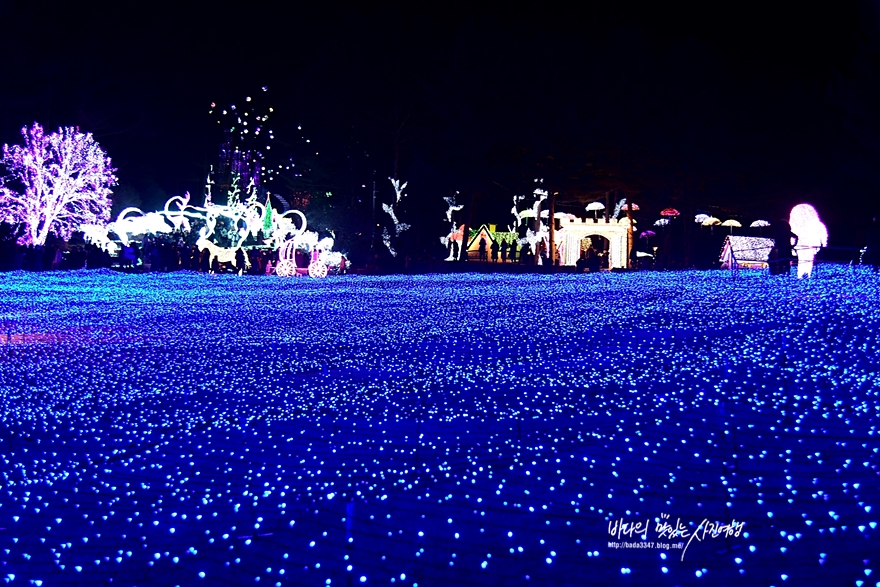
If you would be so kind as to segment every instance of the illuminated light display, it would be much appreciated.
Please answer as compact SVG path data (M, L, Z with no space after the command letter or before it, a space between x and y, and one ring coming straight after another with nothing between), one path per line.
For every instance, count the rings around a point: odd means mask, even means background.
M510 213L514 216L514 224L512 227L508 227L508 232L516 232L519 227L522 223L523 218L520 214L518 207L520 202L525 199L525 196L515 195L513 197L513 206Z
M617 219L621 209L625 209L626 200L622 199L618 203L610 220L600 219L595 215L585 221L571 214L557 212L554 217L561 225L554 238L560 265L575 266L581 255L581 243L587 238L598 236L609 240L608 268L623 268L627 266L631 245L629 218ZM533 192L534 199L531 207L520 210L521 204L527 197L514 195L511 213L515 219L513 225L508 227L508 232L523 235L516 239L519 246L528 246L531 253L536 253L540 247L544 251L549 250L549 209L542 209L542 205L549 196L548 190L538 187ZM590 212L596 212L605 208L601 203L595 202L585 208ZM528 219L536 219L532 226L527 227L524 232L520 232L520 228ZM541 184L544 180L536 179L536 184Z
M256 184L251 180L245 193L246 199L242 202L238 182L240 177L233 178L226 205L214 204L211 197L211 177L206 181L206 204L202 207L190 205L190 193L168 199L162 211L145 213L137 208L127 208L120 212L116 220L105 225L84 224L79 227L87 241L113 253L120 250L116 240L127 247L136 236L168 234L175 230L187 233L192 229L192 221L197 220L204 224L199 230L196 246L200 250L208 252L210 265L214 262L233 265L240 272L250 267L250 260L243 247L247 238L257 238L262 234L261 246L279 250L279 262L275 268L276 275L285 276L298 275L294 251L299 249L315 255L316 266L306 273L314 277L325 277L330 269L341 271L345 266L344 254L333 251L333 239L318 239L317 233L307 231L307 219L300 210L290 210L284 213L273 212L270 198L265 205L257 200ZM226 230L224 235L217 234L220 223L234 228ZM229 246L218 244L217 240L221 235ZM236 261L239 256L244 265L238 268Z
M513 205L511 212L514 217L514 225L508 227L508 232L522 234L517 239L517 243L521 248L528 245L533 254L538 251L539 243L543 243L545 251L549 249L549 225L542 220L549 217L549 210L541 210L542 202L548 198L549 194L545 189L538 187L532 192L534 200L531 207L520 210L519 205L526 197L517 195L513 196ZM520 232L520 228L526 219L536 219L532 226L527 227L524 234ZM535 184L543 184L543 179L535 179ZM539 257L538 262L543 262Z
M774 246L774 240L769 238L738 236L728 235L725 239L720 257L721 268L734 270L739 268L752 269L766 269L768 265L769 255Z
M397 253L394 247L393 247L391 234L388 232L387 228L383 228L382 237L382 241L385 246L389 252L393 257L396 257ZM384 209L384 203L383 206Z
M524 218L529 217L537 219L537 230L527 229L525 237L519 240L520 246L529 245L530 249L533 254L538 252L538 243L544 243L546 247L549 247L549 225L543 221L543 218L549 217L549 210L541 210L542 202L547 199L549 195L548 191L542 188L537 188L532 192L535 197L535 201L528 215L520 212L520 218ZM535 179L536 183L543 183L543 180ZM539 257L539 263L543 261Z
M207 251L209 255L209 262L212 267L216 263L221 263L233 265L240 271L251 266L247 255L241 255L244 262L244 267L237 267L236 257L241 247L244 237L237 243L235 247L228 248L219 246L207 239L205 228L200 231L200 238L195 242L199 250Z
M798 278L811 278L815 256L820 248L827 247L828 234L825 226L821 221L817 212L814 207L808 204L799 204L792 209L789 222L792 231L798 238L795 250L798 260Z
M598 201L594 201L587 205L584 209L588 212L592 212L594 220L598 218L598 211L605 211L605 205Z
M388 228L383 228L382 237L382 241L392 256L396 257L397 253L393 245L392 239L399 236L403 232L407 230L411 227L408 223L402 222L397 217L396 211L401 201L406 195L403 190L407 187L408 183L406 182L401 183L400 179L390 178L389 179L395 192L395 199L393 204L382 203L382 210L387 213L393 222L394 230L394 234L389 233Z
M319 240L317 232L306 231L305 216L303 222L299 231L294 237L282 244L279 250L279 262L275 269L276 276L288 277L306 274L314 278L324 278L328 276L331 268L338 273L344 271L345 265L345 258L341 253L333 251L334 239L327 237ZM309 264L304 268L297 267L296 254L298 250L306 252L309 256Z
M453 217L454 213L462 210L465 205L457 203L458 190L453 195L444 199L448 206L446 213L446 220L450 226L449 233L439 238L441 242L448 251L448 255L445 261L454 261L460 258L462 246L464 226L457 227ZM452 245L457 242L457 247Z
M164 234L171 233L174 227L166 221L167 215L156 212L144 213L139 208L130 207L121 211L116 220L107 225L107 232L116 234L123 245L129 245L132 237L136 236ZM86 231L82 225L81 230Z
M564 218L559 220L561 228L556 234L557 242L561 244L562 253L559 260L562 265L575 265L580 257L581 247L580 243L583 239L596 236L601 236L609 241L608 262L610 268L626 268L629 257L629 223L612 218L606 222L604 218L596 219L590 218L585 221L578 219Z
M109 220L111 188L117 181L111 161L90 133L81 133L77 128L65 127L46 135L41 125L34 123L31 128L22 127L23 145L4 145L1 161L11 175L0 179L0 221L23 225L25 229L19 243L25 245L43 245L51 232L64 239L68 239L82 224L97 225ZM14 184L19 184L20 190L13 189Z
M871 272L831 267L808 283L773 280L757 272L649 272L602 275L477 275L364 277L291 280L190 274L128 275L101 272L7 273L0 284L0 558L8 584L194 584L221 578L231 584L344 584L366 578L365 584L448 585L473 583L556 585L587 573L595 584L615 584L624 568L629 579L651 583L748 585L811 584L854 584L875 572L880 507L876 360L880 327L880 291ZM743 537L691 544L684 562L675 551L609 549L608 523L642 518L654 525L663 513L686 524L735 518L746 523Z
M226 185L235 177L241 178L247 184L253 184L259 187L270 187L282 169L291 167L292 161L269 161L268 156L275 133L268 126L273 109L266 101L268 97L268 88L263 86L256 102L251 95L246 97L244 107L237 107L234 103L225 108L219 108L216 103L211 103L209 113L224 130L224 139L220 148L218 166L211 168L210 183L217 186L217 179L221 185Z

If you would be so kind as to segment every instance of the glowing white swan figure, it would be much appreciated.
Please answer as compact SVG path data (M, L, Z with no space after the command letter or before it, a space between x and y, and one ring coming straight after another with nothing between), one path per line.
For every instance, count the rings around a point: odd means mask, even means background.
M183 230L188 232L191 228L189 221L186 216L185 208L189 207L190 195L187 191L184 196L173 196L166 201L164 208L164 215L172 224L175 230ZM177 203L178 210L171 210L170 208L173 202Z

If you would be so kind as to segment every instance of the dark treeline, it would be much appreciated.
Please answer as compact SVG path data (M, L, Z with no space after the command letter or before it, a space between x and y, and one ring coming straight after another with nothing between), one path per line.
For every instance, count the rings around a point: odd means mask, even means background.
M221 263L208 252L189 242L188 235L180 232L148 236L140 240L127 243L118 243L119 249L112 254L100 247L86 241L81 233L75 233L72 238L66 241L51 236L44 245L22 245L18 243L15 227L7 223L0 223L0 272L19 271L39 272L62 270L97 269L111 269L127 272L151 272L194 271L206 273L233 273L257 275L270 275L274 266L278 264L278 253L267 249L242 249L234 263ZM307 267L308 255L299 251L297 259L300 266Z
M488 10L318 6L277 9L256 5L237 26L217 10L185 17L153 4L117 11L65 6L46 24L46 45L16 43L38 7L17 2L1 7L0 32L11 49L4 62L9 80L0 90L0 142L16 142L19 127L37 120L49 127L71 123L93 132L120 168L115 208L133 205L155 210L169 197L187 191L200 194L209 167L216 159L220 136L207 112L209 103L227 104L268 85L276 111L277 148L295 158L308 173L285 176L277 193L288 201L305 191L311 197L299 200L316 229L333 229L342 249L369 249L388 220L380 208L394 197L388 178L396 176L411 183L399 215L413 226L400 244L413 256L431 256L445 230L443 197L459 190L460 223L509 223L512 196L530 194L538 177L557 198L557 208L583 216L585 202L626 197L642 206L642 223L651 223L665 206L680 208L683 219L703 211L723 219L778 221L796 202L812 202L829 225L833 245L857 247L877 202L880 126L873 107L880 95L877 13L873 4L850 2L832 6L784 2L769 8L746 3L720 11L626 5L587 10L495 13Z

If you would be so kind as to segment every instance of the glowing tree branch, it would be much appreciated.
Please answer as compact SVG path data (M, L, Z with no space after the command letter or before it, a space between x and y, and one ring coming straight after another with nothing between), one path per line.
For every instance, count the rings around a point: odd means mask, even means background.
M399 179L389 178L395 191L396 196L395 201L392 205L384 204L382 206L383 211L389 215L394 224L395 230L395 236L399 236L401 233L410 228L410 224L400 222L396 215L395 209L405 195L403 191L407 186L407 182L401 183ZM392 256L396 256L397 253L393 247L391 241L391 236L386 229L383 229L383 242L388 249Z
M461 204L457 204L457 197L459 193L457 190L451 197L444 197L444 201L448 204L448 208L446 212L446 218L450 225L450 229L448 234L440 238L441 242L444 246L449 246L449 244L453 239L456 232L456 223L454 222L453 215L456 212L461 211L465 206Z
M517 231L523 220L519 210L518 209L519 202L526 198L525 196L515 195L513 197L513 206L511 210L512 215L514 216L515 224L514 226L508 226L510 232L514 232Z
M31 128L23 128L24 145L4 145L1 162L11 172L0 184L0 220L24 225L25 233L20 240L23 244L43 245L50 232L66 239L83 224L98 224L109 220L111 186L118 181L109 159L90 133L84 134L74 127L60 128L58 132L46 135L39 124L35 123ZM8 187L10 183L19 183L23 191L14 191Z
M440 237L441 244L449 250L449 254L446 260L449 261L457 260L460 255L460 247L457 249L458 255L455 255L456 251L451 245L453 241L463 242L463 226L461 232L458 231L453 217L455 212L459 212L464 208L464 204L457 204L457 198L460 192L456 191L451 197L443 197L448 206L446 213L446 219L450 226L448 235Z
M549 237L549 226L544 223L542 219L545 215L549 217L549 211L542 211L541 206L544 200L548 199L549 193L541 188L536 188L533 193L536 199L531 210L525 210L521 212L517 212L517 196L514 197L514 205L513 212L518 220L517 227L522 218L535 218L537 222L537 232L528 227L525 237L518 239L518 243L522 246L529 245L532 252L537 252L537 244L542 241L547 241ZM536 179L535 183L541 183L543 180Z
M614 211L611 217L613 219L617 219L627 202L626 198L621 198L617 203L615 207Z
M402 186L399 179L389 178L395 190L396 196L395 204L398 204L406 194L403 193L403 191L407 186L409 182L403 182Z

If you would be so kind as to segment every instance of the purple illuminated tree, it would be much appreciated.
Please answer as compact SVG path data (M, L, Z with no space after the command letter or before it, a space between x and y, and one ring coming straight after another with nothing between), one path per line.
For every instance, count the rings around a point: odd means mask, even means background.
M24 233L20 240L21 244L43 245L50 232L66 239L83 224L103 223L109 220L111 186L115 185L117 180L111 161L90 133L82 134L78 128L66 127L47 135L37 122L31 128L23 127L24 145L4 145L0 162L9 170L9 175L0 179L0 221L24 225ZM17 192L8 186L16 184L20 188Z

